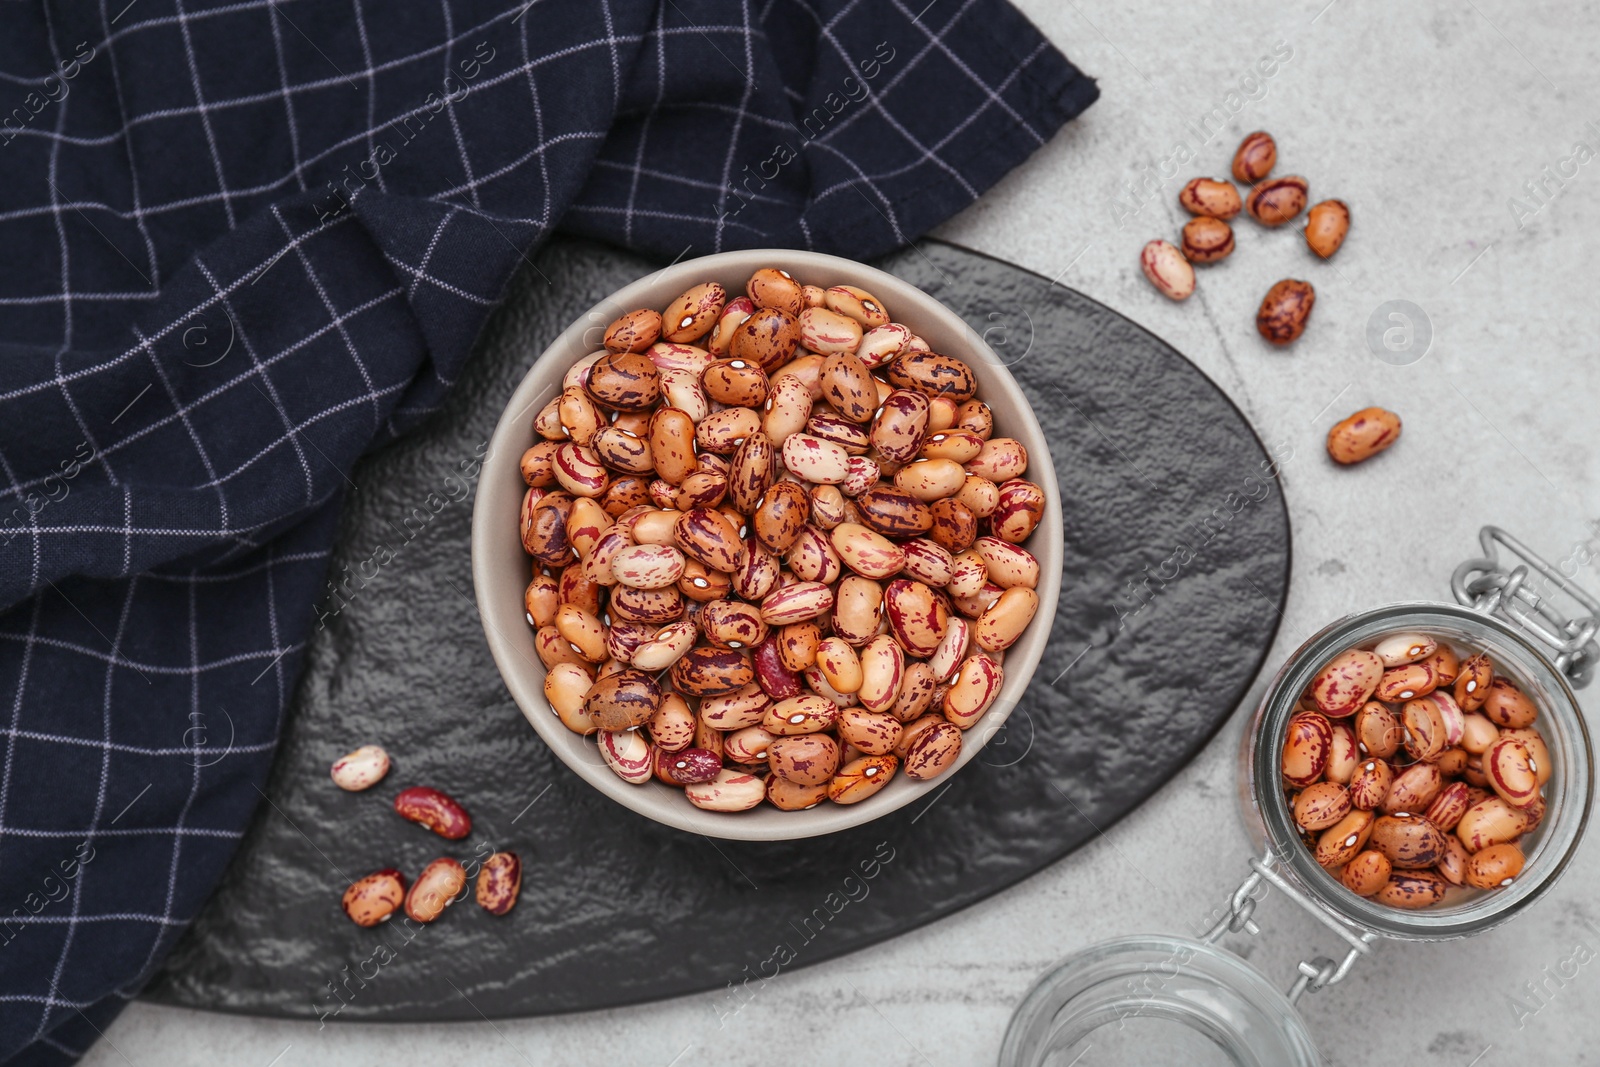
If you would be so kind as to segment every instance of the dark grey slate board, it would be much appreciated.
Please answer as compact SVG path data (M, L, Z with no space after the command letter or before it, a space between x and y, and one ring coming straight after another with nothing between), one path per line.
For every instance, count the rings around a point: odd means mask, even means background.
M954 246L929 241L883 264L958 310L1012 366L1050 438L1066 513L1066 575L1049 653L1008 726L941 794L862 828L830 837L765 845L718 842L658 826L598 795L553 759L510 700L488 654L474 607L468 556L470 502L458 474L483 449L508 394L549 340L601 298L655 266L598 244L557 240L517 279L445 412L420 432L365 461L355 474L333 566L366 576L383 545L398 552L315 637L263 805L223 884L144 995L164 1003L281 1016L420 1021L537 1014L600 1008L719 987L854 951L936 919L1015 883L1074 849L1139 804L1194 755L1242 698L1273 639L1287 587L1290 536L1285 506L1262 447L1235 406L1174 349L1113 311L1029 272ZM410 940L399 923L362 931L343 918L338 900L350 878L390 865L412 874L441 853L467 858L491 846L520 852L527 872L518 909L498 920L465 903ZM390 813L392 794L408 784L432 784L461 798L476 818L473 838L453 846ZM333 758L368 741L382 743L396 760L389 779L365 795L340 793L326 777Z

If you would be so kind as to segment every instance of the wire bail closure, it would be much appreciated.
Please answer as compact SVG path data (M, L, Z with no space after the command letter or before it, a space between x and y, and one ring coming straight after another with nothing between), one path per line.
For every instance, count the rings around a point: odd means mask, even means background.
M1371 932L1360 933L1334 917L1273 869L1279 858L1268 848L1261 858L1250 860L1252 872L1230 897L1228 911L1201 937L1205 943L1215 943L1227 932L1258 934L1261 928L1252 919L1258 901L1255 892L1265 882L1283 892L1294 902L1345 941L1349 948L1341 962L1322 956L1297 964L1298 976L1287 992L1288 1001L1293 1005L1308 990L1315 992L1342 981L1358 959L1370 953L1379 936Z
M1486 526L1479 531L1483 557L1466 561L1456 568L1451 579L1451 589L1458 603L1512 622L1552 650L1556 667L1577 689L1590 683L1600 651L1594 639L1600 628L1600 602L1523 543L1498 527ZM1550 593L1530 588L1529 579L1535 573L1582 607L1588 614L1567 616L1550 603ZM1498 548L1504 548L1518 561L1508 570L1501 566Z

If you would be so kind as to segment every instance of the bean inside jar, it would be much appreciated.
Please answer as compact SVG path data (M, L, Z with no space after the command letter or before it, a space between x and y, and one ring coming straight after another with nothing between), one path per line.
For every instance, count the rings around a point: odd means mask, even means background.
M1316 673L1290 719L1282 753L1281 778L1296 826L1320 865L1354 893L1397 908L1420 909L1451 902L1469 890L1493 891L1513 883L1524 867L1523 839L1538 827L1546 814L1543 790L1553 767L1537 723L1539 707L1511 678L1499 673L1486 650L1457 647L1442 638L1419 632L1399 632L1333 657Z
M1044 516L1046 493L1026 477L1030 458L1021 442L1000 435L969 364L935 351L867 289L804 284L783 270L767 267L752 274L741 296L712 281L693 286L663 309L635 309L604 331L605 350L580 360L533 422L539 441L522 456L521 540L534 565L525 600L552 710L571 731L595 737L603 760L626 782L677 787L695 807L734 813L767 803L784 810L861 802L898 777L932 780L957 762L965 733L988 713L1003 686L1005 652L1030 625L1038 606L1039 562L1025 546Z

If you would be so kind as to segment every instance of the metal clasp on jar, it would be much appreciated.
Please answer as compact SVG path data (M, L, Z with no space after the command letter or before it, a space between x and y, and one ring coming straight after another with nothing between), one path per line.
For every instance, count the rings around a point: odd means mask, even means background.
M1340 962L1321 956L1297 965L1298 976L1286 994L1291 1005L1308 989L1314 992L1341 981L1359 958L1370 953L1379 936L1371 931L1361 932L1335 918L1273 868L1279 858L1269 849L1263 856L1250 861L1252 872L1231 896L1227 912L1200 939L1207 943L1215 943L1227 932L1245 932L1254 936L1260 930L1252 918L1259 898L1255 893L1264 882L1280 890L1305 911L1331 930L1351 947Z
M1484 526L1479 533L1484 557L1465 561L1452 573L1451 588L1458 603L1511 621L1555 652L1554 665L1579 689L1589 684L1600 653L1595 637L1600 628L1600 601L1570 580L1555 567L1505 531L1495 526ZM1530 587L1529 578L1535 573L1577 603L1587 614L1567 616L1551 603L1549 593ZM1500 563L1497 547L1506 548L1518 561L1507 571Z

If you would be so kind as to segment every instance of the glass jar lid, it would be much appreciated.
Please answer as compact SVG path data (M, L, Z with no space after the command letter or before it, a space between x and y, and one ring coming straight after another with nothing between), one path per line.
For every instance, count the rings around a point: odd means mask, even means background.
M1212 943L1179 936L1139 935L1098 943L1067 958L1039 980L1016 1011L1005 1035L999 1059L1000 1067L1049 1067L1175 1064L1192 1067L1312 1067L1323 1063L1306 1027L1289 998L1238 957Z

